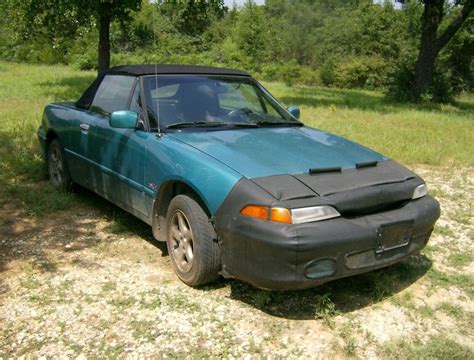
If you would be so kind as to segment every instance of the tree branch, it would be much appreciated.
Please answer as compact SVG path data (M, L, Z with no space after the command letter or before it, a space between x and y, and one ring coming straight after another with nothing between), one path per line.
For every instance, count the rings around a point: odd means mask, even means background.
M454 20L436 40L436 48L438 52L446 45L459 29L464 23L474 8L474 0L468 0L461 11L460 15Z

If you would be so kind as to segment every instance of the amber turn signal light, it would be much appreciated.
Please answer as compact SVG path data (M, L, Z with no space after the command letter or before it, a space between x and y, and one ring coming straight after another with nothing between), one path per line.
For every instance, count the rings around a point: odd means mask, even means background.
M268 220L268 207L253 205L248 205L243 208L240 212L243 216L244 215L251 217L256 218L263 220Z
M292 218L291 214L289 210L285 208L271 208L270 215L270 220L273 221L285 223L292 224Z
M239 212L243 215L263 220L267 220L284 223L292 224L292 220L291 213L288 209L284 208L270 208L265 206L253 205L247 205Z

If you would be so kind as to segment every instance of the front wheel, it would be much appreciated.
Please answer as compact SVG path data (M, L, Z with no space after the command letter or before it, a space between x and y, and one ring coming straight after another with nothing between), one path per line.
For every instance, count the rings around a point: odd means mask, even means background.
M191 197L187 195L178 195L170 203L167 214L167 246L173 267L175 272L182 281L188 285L193 286L202 285L213 281L217 278L220 267L220 250L216 240L216 235L214 229L202 207Z
M61 145L58 139L54 139L50 144L48 154L47 161L49 177L49 181L53 187L59 190L67 191L71 190L72 186L72 182L64 156L64 153Z

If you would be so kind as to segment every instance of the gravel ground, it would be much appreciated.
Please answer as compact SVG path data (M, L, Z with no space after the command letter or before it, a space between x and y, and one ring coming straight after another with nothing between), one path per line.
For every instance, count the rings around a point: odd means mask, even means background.
M151 358L190 358L207 357L250 358L270 357L307 358L405 358L440 341L454 348L461 358L472 356L474 349L473 255L474 249L473 190L474 168L455 169L423 166L415 169L428 183L432 192L441 202L442 216L427 248L419 255L413 256L400 264L368 274L341 280L313 289L294 292L272 292L255 289L239 281L222 279L207 287L196 289L185 286L173 274L165 245L154 241L147 226L97 197L82 190L78 197L92 197L93 201L78 201L73 210L55 212L42 218L27 216L19 205L4 199L0 208L0 358Z

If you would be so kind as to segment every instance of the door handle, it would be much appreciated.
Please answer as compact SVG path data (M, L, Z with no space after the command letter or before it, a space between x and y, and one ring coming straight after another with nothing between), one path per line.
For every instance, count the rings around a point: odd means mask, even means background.
M81 132L87 134L88 131L90 126L87 124L80 124L80 126Z

